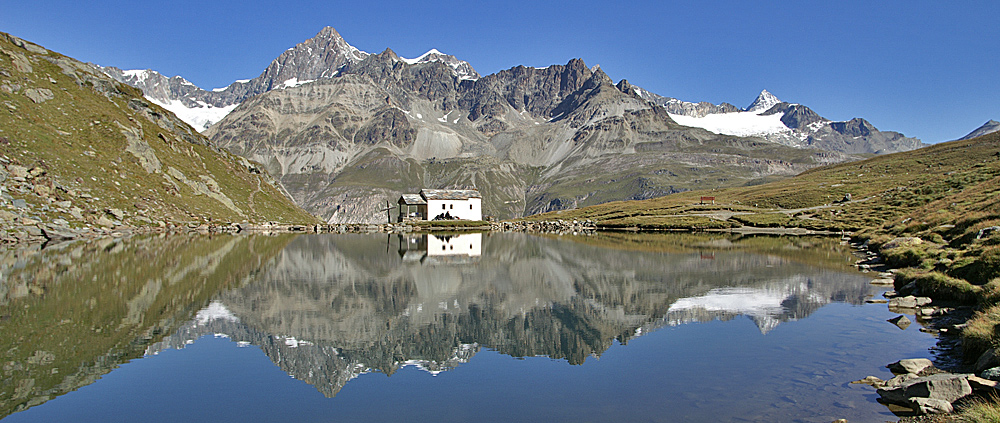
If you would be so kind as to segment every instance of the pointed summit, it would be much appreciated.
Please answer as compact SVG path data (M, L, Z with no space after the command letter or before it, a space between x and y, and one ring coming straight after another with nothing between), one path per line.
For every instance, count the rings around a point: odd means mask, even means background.
M975 138L995 132L1000 131L1000 123L994 120L990 120L975 130L963 137L958 140L965 140Z
M766 90L762 90L755 100L744 110L748 112L760 113L766 111L775 105L783 102Z

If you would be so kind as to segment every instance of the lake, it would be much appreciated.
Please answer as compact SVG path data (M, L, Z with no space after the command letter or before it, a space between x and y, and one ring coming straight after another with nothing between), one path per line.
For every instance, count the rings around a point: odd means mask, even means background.
M885 364L903 358L930 357L935 338L913 325L903 331L885 320L897 316L884 305L864 302L886 290L868 283L877 276L856 271L851 249L836 238L679 234L601 233L571 237L478 232L474 234L175 235L67 244L2 252L0 296L0 413L3 423L66 421L89 422L366 421L777 422L886 421L895 419L869 386L849 384L868 375L889 379Z

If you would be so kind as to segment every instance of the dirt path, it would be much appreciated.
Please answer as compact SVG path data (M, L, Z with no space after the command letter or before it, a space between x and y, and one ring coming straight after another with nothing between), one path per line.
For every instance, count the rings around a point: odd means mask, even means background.
M791 216L804 212L821 210L840 207L850 204L868 201L875 197L867 197L867 198L845 202L827 204L803 208L791 209L762 209L757 212L739 212L723 210L708 212L667 215L662 215L657 217L672 217L695 216L706 217L718 220L725 221L734 216L743 215L749 215L765 213L782 213Z

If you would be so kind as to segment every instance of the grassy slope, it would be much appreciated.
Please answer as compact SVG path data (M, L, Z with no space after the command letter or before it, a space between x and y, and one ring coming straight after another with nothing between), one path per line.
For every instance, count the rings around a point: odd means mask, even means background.
M131 216L123 223L137 225L158 221L175 222L201 222L278 221L292 223L310 223L316 221L282 195L260 175L251 173L240 159L209 144L206 139L168 112L145 100L140 91L100 75L79 69L66 71L66 65L86 66L64 56L35 47L33 52L16 44L20 41L0 33L0 84L11 89L0 89L0 154L11 164L44 169L46 173L28 182L49 187L46 193L9 191L11 197L29 202L31 216L44 222L61 218L78 225L92 223L108 208L121 209ZM134 130L152 150L163 170L151 173L144 169L136 155L127 152L126 130ZM165 175L171 166L195 183L216 183L220 192L231 200L237 211L178 180ZM84 219L74 219L70 214L45 206L54 201L69 201L84 211ZM25 94L32 89L50 90L53 98L39 104ZM79 197L82 192L94 198Z
M615 202L579 209L532 216L531 219L588 219L607 226L626 226L644 223L646 228L686 227L683 223L702 222L707 226L736 226L743 225L801 227L819 229L876 230L895 235L907 233L918 235L942 224L955 224L941 236L966 241L984 227L998 224L1000 181L1000 134L993 134L973 140L944 143L914 151L875 157L864 161L829 166L808 171L790 179L755 186L680 193L645 201ZM724 220L701 216L719 212L741 213ZM703 195L716 197L716 205L700 205L699 200ZM855 202L837 204L848 193ZM814 210L790 210L822 207Z

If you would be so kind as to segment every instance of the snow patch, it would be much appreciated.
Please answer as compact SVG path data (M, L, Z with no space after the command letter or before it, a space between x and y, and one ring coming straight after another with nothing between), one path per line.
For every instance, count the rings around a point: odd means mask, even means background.
M144 80L150 77L153 73L149 70L140 70L126 70L122 71L123 75L130 78L134 78L140 80Z
M300 346L310 346L315 345L311 342L302 340L299 340L294 337L285 337L284 340L284 344L292 348L296 348Z
M702 309L708 311L718 311L749 315L774 314L780 313L783 309L782 302L787 298L788 294L784 292L771 292L764 290L758 290L746 288L718 288L710 291L705 295L698 297L682 298L669 307L668 313L683 310Z
M314 80L306 80L300 81L295 77L289 79L284 81L281 88L288 88L300 86L308 83L316 81Z
M401 58L402 61L408 64L415 64L425 60L428 56L435 55L445 55L436 49L432 48L432 49L428 51L422 55L416 58L410 59L405 58Z
M717 134L741 136L766 135L791 132L791 130L780 121L784 114L760 115L753 112L737 112L731 113L709 114L701 118L682 115L668 114L672 119L679 124L687 126L702 128Z
M179 100L171 100L165 103L148 97L146 98L152 102L175 114L179 118L193 127L200 132L205 131L210 125L219 121L227 115L239 105L234 104L223 107L215 107L202 101L198 101L197 107L189 107Z
M198 325L204 325L211 321L218 320L226 320L234 322L238 322L240 320L234 315L220 302L214 301L206 307L198 312L197 313L195 319Z

